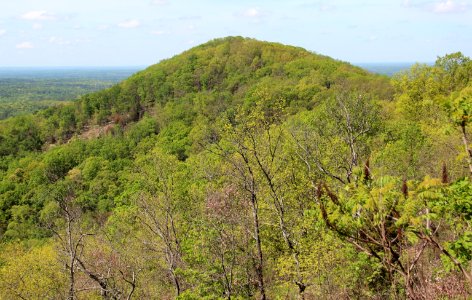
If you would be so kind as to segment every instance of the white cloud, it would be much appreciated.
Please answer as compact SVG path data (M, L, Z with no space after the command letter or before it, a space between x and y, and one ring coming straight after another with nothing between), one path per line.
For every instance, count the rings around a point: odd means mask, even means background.
M153 0L152 3L152 4L161 5L165 5L169 3L167 0Z
M23 42L21 43L16 45L16 48L19 49L30 49L34 48L33 44L30 42Z
M4 29L0 29L0 36L1 36L5 35L7 31Z
M467 6L465 3L457 3L456 1L450 0L445 0L447 1L443 1L435 3L433 7L433 12L438 13L453 13L462 12L466 10Z
M136 19L132 20L128 20L120 23L117 25L122 28L136 28L140 26L141 24L139 20L135 20Z
M34 30L39 30L43 28L43 25L40 23L34 23L32 27Z
M414 8L421 9L425 11L432 12L437 14L458 13L464 12L468 10L470 6L466 1L448 0L419 1L411 0L402 0L402 6L406 8Z
M243 15L246 17L252 18L256 18L261 17L262 14L258 8L250 8L245 11L244 11Z
M245 18L249 20L254 23L259 23L267 16L267 12L263 11L256 7L251 7L237 14L236 13L236 17L240 17Z
M31 11L27 12L22 15L21 14L21 19L33 21L39 21L54 20L57 18L54 16L55 15L44 10L40 10L42 11Z

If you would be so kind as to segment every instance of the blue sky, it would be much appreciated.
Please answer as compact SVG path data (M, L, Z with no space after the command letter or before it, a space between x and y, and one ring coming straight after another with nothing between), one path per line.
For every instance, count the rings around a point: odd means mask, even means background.
M358 1L336 0L326 1L294 0L290 1L266 0L254 1L190 0L3 0L0 6L0 66L146 66L217 37L238 35L304 47L309 50L353 63L368 62L430 62L447 53L461 51L468 56L472 56L472 0L436 0L432 1L410 0L370 0Z

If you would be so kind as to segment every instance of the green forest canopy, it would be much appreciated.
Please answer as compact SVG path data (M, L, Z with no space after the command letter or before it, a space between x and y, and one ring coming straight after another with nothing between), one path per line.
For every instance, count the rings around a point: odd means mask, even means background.
M346 63L299 48L237 37L213 40L153 66L108 89L83 96L76 102L0 121L0 299L93 299L99 297L106 299L211 299L358 298L427 299L470 296L472 247L471 215L472 187L472 152L468 143L472 105L472 62L459 52L440 57L434 66L416 65L391 79L370 73Z

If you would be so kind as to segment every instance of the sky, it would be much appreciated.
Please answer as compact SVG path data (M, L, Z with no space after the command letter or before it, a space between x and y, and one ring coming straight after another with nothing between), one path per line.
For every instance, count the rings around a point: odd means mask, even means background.
M468 56L472 56L472 0L362 0L358 1L338 0L286 0L231 1L221 0L5 0L0 0L0 67L39 66L148 66L215 38L230 36L241 36L302 47L310 51L353 63L398 62L432 62L439 56L459 51Z

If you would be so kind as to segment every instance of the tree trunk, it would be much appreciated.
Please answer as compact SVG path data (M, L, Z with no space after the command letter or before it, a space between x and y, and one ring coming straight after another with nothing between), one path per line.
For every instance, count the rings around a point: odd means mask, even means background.
M258 279L260 294L260 300L266 300L263 272L263 255L261 246L260 233L260 229L258 212L256 195L252 192L251 199L252 209L253 213L254 227L254 231L257 250L258 262L256 268L256 272Z
M180 287L180 283L178 279L178 278L172 270L172 275L174 283L176 290L177 297L180 296L181 291Z
M75 300L75 276L73 268L73 263L70 267L69 278L69 285L68 300Z
M74 269L76 257L75 247L73 242L72 239L72 221L69 215L67 215L67 245L69 253L69 285L68 300L74 300L76 299L75 294L75 271Z
M467 158L466 158L468 163L470 175L472 178L472 149L469 148L467 135L466 130L466 125L464 121L461 125L462 137L463 142L464 144L465 150L467 154Z

